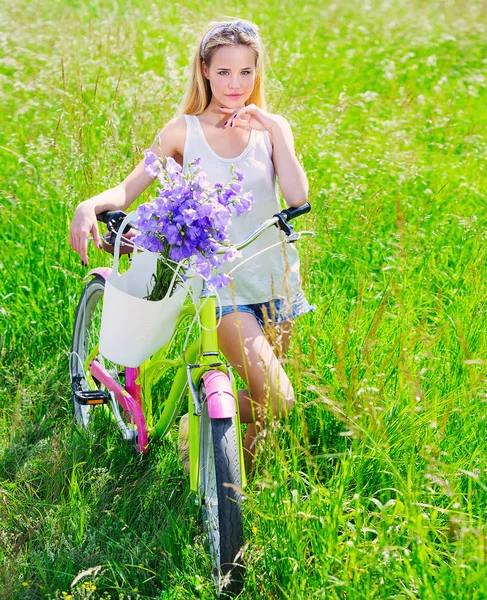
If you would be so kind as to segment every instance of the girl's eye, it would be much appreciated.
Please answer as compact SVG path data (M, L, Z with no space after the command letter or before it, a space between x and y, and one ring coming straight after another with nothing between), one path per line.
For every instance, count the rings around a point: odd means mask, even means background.
M218 72L219 75L227 75L229 72L225 70L223 70ZM251 71L247 70L245 70L241 72L241 74L246 75L247 75L251 74Z

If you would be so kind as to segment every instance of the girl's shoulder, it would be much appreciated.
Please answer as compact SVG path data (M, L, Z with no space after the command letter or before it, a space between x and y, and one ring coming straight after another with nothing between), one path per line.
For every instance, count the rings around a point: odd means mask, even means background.
M163 155L175 157L182 156L185 142L186 132L186 122L183 114L170 120L159 133L156 139L156 141Z
M182 137L184 144L184 139L186 132L186 121L184 115L180 115L170 120L164 127L159 134L162 139L166 139L175 137L178 138Z

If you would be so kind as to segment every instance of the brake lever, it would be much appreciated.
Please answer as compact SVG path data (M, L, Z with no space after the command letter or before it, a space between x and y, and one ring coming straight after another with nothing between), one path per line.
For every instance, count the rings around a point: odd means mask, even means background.
M287 237L291 237L294 233L294 229L292 225L288 222L285 215L281 212L273 216L278 218L278 222L274 224L277 228L284 232L284 233Z
M285 238L285 242L288 243L293 243L299 240L302 236L306 236L308 235L312 237L316 236L315 232L311 231L301 231L297 232L293 231L291 234L286 236Z

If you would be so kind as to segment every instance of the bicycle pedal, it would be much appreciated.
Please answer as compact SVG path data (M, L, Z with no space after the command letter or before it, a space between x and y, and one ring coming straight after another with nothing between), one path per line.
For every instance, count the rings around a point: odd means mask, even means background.
M83 405L99 405L108 403L110 399L108 393L101 390L90 390L86 391L82 390L77 390L73 392L74 398L77 403Z

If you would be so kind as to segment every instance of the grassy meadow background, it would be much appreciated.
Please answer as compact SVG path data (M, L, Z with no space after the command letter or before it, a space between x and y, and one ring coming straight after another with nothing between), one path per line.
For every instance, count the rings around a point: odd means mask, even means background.
M267 87L269 109L286 115L294 129L297 149L309 176L313 210L300 227L316 230L317 237L300 244L307 292L317 311L297 323L288 367L299 400L290 417L267 439L263 475L248 487L245 509L247 548L244 599L487 599L487 266L487 137L487 6L485 1L303 0L165 2L123 1L0 0L0 599L162 599L215 598L200 531L199 512L177 457L175 435L152 447L148 457L136 457L107 426L89 437L72 430L68 369L71 326L86 271L68 245L68 227L76 203L120 181L140 159L142 151L178 107L194 43L209 20L225 15L250 18L259 23L271 65ZM90 249L91 265L109 263L95 248Z

